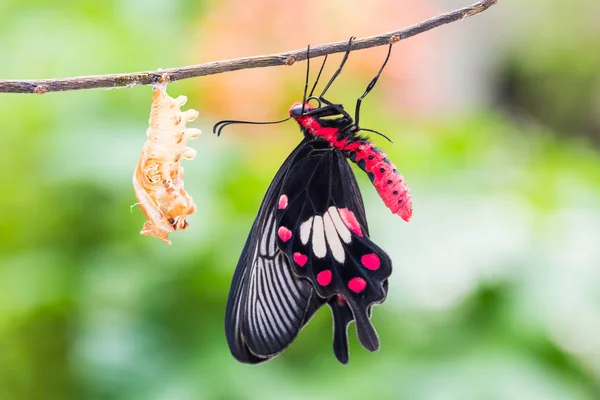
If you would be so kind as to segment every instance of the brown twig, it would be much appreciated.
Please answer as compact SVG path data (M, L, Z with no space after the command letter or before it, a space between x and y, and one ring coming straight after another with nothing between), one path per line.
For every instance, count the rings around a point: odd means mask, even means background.
M245 69L276 66L289 65L306 59L306 48L277 54L239 58L149 72L87 76L67 78L31 80L0 80L0 93L28 93L43 94L49 92L66 91L99 88L129 87L139 85L149 85L157 83L166 76L171 82L184 79ZM403 40L443 25L448 24L481 13L498 2L498 0L481 0L471 5L421 22L401 30L363 38L353 41L351 49L358 50L385 45L393 41ZM311 47L311 58L343 52L347 49L347 40Z

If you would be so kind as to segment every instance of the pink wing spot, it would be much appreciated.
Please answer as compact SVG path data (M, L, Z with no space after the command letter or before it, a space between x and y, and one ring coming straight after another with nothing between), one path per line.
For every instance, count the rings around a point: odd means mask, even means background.
M356 277L351 279L348 283L348 288L353 291L353 292L358 293L362 292L366 287L367 284L365 280L359 277Z
M287 228L283 226L281 226L278 230L278 235L280 239L284 242L286 242L291 239L292 235L292 232Z
M371 254L367 254L363 255L361 259L361 264L362 262L363 266L370 270L375 270L379 269L380 265L380 259L376 254L372 253Z
M363 236L361 228L353 212L346 208L342 208L337 210L338 211L344 224L347 228L361 238Z
M288 199L287 195L283 194L280 197L278 205L278 209L280 209L281 210L286 208L288 204Z
M332 271L330 270L324 270L317 274L317 279L318 283L322 286L326 286L331 282L332 278Z
M296 263L297 264L301 267L304 267L307 262L308 259L307 256L298 252L296 252L293 254L293 258Z

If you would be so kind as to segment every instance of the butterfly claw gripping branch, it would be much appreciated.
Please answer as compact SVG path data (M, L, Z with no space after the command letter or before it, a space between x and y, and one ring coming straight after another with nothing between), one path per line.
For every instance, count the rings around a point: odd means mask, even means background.
M198 137L201 132L198 128L186 128L186 123L194 120L198 117L198 111L191 109L181 112L181 106L185 104L188 99L184 96L180 96L175 99L171 98L166 92L166 84L160 84L154 87L149 125L147 132L148 139L144 145L140 159L135 171L133 179L134 190L141 209L148 219L144 224L140 234L157 237L169 245L168 234L174 231L185 229L188 225L186 217L194 213L196 208L194 202L184 188L184 170L180 163L182 159L194 159L196 151L186 146L189 140Z

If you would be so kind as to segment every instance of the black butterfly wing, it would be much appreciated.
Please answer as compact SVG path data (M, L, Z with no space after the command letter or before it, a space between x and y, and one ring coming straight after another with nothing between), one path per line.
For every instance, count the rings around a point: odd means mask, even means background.
M269 359L284 350L295 338L299 332L315 313L327 301L316 295L310 281L293 276L289 259L276 245L276 222L274 217L279 207L278 196L289 169L305 155L305 150L312 148L311 140L305 139L286 160L276 175L267 192L243 250L233 277L227 304L225 320L226 335L232 355L240 362L255 364ZM347 326L354 318L346 305L331 299L329 303L334 317L334 352L339 361L345 364L348 360Z
M287 257L279 250L268 253L261 252L261 243L268 242L270 235L264 231L261 238L255 231L259 231L259 226L253 229L234 275L226 311L226 334L232 354L241 362L252 363L259 363L281 352L291 343L303 325L313 294L313 290L308 282L296 278L292 273ZM258 237L259 242L253 241L253 237Z
M386 282L392 270L390 257L369 238L364 207L359 189L351 169L342 153L331 149L327 143L315 140L301 151L298 160L291 165L279 192L278 211L276 215L277 225L277 244L291 260L295 275L309 280L319 297L327 299L338 297L349 306L356 323L358 337L363 347L371 351L378 350L379 339L370 319L370 307L385 300L387 289Z

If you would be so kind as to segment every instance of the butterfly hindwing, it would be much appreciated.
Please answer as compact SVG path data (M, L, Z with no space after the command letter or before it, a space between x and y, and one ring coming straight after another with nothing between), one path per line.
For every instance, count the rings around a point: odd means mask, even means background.
M279 353L291 343L304 323L305 314L313 294L312 288L306 283L293 276L286 257L278 250L275 257L266 257L259 253L261 245L252 247L249 239L247 256L239 263L244 267L237 270L233 280L226 312L226 334L232 354L240 361L248 363L259 363Z
M277 244L286 254L292 262L294 274L311 281L318 296L327 299L338 296L347 303L356 321L358 338L363 346L371 352L379 348L379 340L369 317L371 305L383 302L386 296L385 282L391 273L391 261L388 255L369 238L363 202L352 171L342 153L331 149L326 142L314 140L310 149L305 148L303 157L291 165L279 192L277 219Z
M291 167L306 156L305 149L313 149L309 140L304 140L283 164L268 190L252 228L234 274L227 303L225 322L226 335L232 355L241 362L254 364L268 360L288 347L300 331L320 307L327 302L331 308L334 319L334 352L339 361L345 364L348 360L347 326L353 317L346 304L338 302L334 299L327 300L318 296L309 280L297 277L292 271L290 260L276 244L277 225L275 216L279 207L278 195Z

